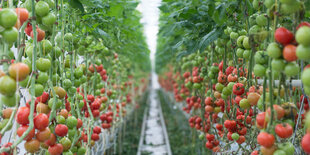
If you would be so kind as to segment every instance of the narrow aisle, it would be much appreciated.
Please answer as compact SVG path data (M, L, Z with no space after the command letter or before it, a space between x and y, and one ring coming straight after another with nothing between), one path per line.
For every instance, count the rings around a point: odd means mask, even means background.
M138 155L143 154L144 154L165 155L163 154L171 155L171 151L170 147L169 140L167 133L166 128L164 121L161 107L159 102L157 96L156 90L152 89L150 93L149 100L149 104L147 110L146 108L147 111L144 116L144 121L142 127Z

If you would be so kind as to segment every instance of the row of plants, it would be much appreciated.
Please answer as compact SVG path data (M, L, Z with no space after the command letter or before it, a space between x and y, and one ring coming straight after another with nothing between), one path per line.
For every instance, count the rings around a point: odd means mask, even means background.
M234 154L252 154L277 155L306 154L310 153L310 118L309 105L310 71L309 67L310 51L310 2L305 0L229 0L207 1L195 0L191 1L181 0L174 1L164 0L160 8L161 12L158 45L156 56L156 71L160 74L159 81L162 87L169 91L173 92L176 101L187 103L183 110L191 115L187 123L195 132L203 143L200 148L201 150L206 149L221 153Z
M126 123L126 117L134 111L139 105L137 100L147 88L147 79L150 68L149 54L143 33L143 27L139 21L142 15L135 9L139 2L122 0L115 1L103 0L8 0L1 1L0 8L0 113L0 140L2 140L0 151L0 155L19 154L24 150L28 153L35 154L66 155L75 154L80 155L96 153L98 149L97 143L106 145L105 150L108 144L100 142L107 140L102 133L114 135L118 128ZM11 139L1 139L7 134ZM23 142L23 146L19 145Z

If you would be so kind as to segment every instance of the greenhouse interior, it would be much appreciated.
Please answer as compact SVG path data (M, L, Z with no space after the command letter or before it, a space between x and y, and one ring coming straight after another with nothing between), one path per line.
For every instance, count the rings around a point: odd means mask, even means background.
M310 0L0 0L0 155L310 155Z

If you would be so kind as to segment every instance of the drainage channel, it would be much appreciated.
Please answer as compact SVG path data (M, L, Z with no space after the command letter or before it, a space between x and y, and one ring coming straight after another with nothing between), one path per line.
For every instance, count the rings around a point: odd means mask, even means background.
M156 155L171 155L171 150L168 136L163 116L161 107L159 102L157 96L156 90L152 89L150 93L149 100L148 104L149 102L148 108L145 109L144 116L141 133L138 151L137 155L151 154Z

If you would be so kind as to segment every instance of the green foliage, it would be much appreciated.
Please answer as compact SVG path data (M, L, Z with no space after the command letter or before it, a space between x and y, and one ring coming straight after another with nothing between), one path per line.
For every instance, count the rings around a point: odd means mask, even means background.
M193 1L183 0L170 1L172 0L164 0L162 4L159 8L161 10L160 25L156 58L156 71L159 72L170 62L179 61L181 57L194 53L198 51L203 52L208 45L223 35L223 28L232 24L234 18L238 19L242 19L243 17L242 13L237 13L240 12L240 5L241 1L237 0L223 0L213 1L209 0L205 1L197 0ZM253 6L248 6L250 12L252 7ZM236 16L232 16L234 12L236 12Z
M73 24L78 27L82 29L84 33L90 35L94 36L94 40L102 40L105 47L109 48L109 51L113 51L129 59L129 66L134 67L131 69L137 69L145 71L149 71L150 69L149 51L143 33L143 26L140 22L141 14L136 8L138 4L137 0L130 1L122 0L113 1L103 0L68 0L70 7L75 8L77 11L72 13L72 9L65 13L70 14L77 14L81 20L77 20ZM81 32L76 32L77 35Z

